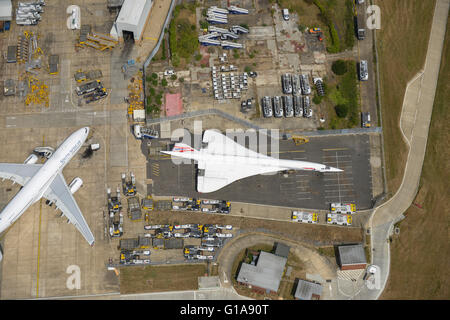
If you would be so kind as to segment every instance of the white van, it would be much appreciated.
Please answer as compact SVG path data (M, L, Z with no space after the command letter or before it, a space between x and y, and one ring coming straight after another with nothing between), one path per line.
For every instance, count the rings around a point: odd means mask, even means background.
M289 20L289 13L288 9L282 9L282 11L283 19L287 21Z

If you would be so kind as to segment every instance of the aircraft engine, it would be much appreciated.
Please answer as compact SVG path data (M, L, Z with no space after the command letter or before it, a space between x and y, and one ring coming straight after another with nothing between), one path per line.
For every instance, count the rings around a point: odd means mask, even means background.
M80 189L80 188L83 184L83 182L81 178L77 177L72 180L72 181L69 185L70 192L73 194Z
M38 161L38 157L36 155L32 154L30 154L26 160L25 159L24 164L34 164Z

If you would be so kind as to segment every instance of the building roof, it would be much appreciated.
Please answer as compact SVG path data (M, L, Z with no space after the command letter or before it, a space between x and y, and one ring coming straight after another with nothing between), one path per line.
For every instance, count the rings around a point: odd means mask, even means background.
M12 20L12 5L11 0L0 0L0 21L8 21Z
M144 8L147 1L152 1L150 0L125 0L122 6L119 14L116 21L122 23L126 23L132 25L137 25L140 19L141 14L144 12Z
M184 239L180 238L172 238L168 239L164 239L164 248L167 249L182 249L184 246Z
M155 247L160 247L164 246L164 239L160 238L152 238L152 246Z
M299 280L294 296L295 298L303 300L311 300L312 296L312 295L316 295L320 297L320 296L322 292L322 286L319 284L303 280Z
M267 252L261 251L256 265L246 264L248 263L242 263L237 280L237 281L273 291L277 292L287 259L287 258L278 256Z
M275 255L276 255L287 258L289 253L290 247L282 243L276 243Z
M340 246L338 247L339 255L340 262L342 266L345 265L365 264L367 263L364 249L361 243L356 245L350 245Z

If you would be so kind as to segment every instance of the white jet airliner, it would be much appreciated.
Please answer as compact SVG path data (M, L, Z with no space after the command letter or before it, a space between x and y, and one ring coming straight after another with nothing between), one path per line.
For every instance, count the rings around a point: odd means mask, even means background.
M0 163L0 178L8 179L23 186L13 199L9 202L0 214L0 234L9 227L33 204L43 197L49 200L49 204L55 204L56 208L60 209L63 215L67 217L69 222L75 225L76 227L91 246L94 244L94 237L75 200L72 195L82 186L82 180L77 177L68 186L62 174L63 169L81 147L87 138L89 133L89 128L85 127L78 130L69 136L50 157L44 164L37 164L38 157L33 154L28 157L23 164L4 163ZM2 258L2 254L0 249L0 261Z
M316 163L303 161L277 159L248 149L222 134L212 130L206 130L203 135L203 144L207 147L197 150L185 144L177 143L171 151L160 151L163 153L177 157L195 160L198 166L199 172L197 176L197 191L204 193L216 191L237 180L255 175L292 169L297 170L303 170L323 172L341 172L343 170Z

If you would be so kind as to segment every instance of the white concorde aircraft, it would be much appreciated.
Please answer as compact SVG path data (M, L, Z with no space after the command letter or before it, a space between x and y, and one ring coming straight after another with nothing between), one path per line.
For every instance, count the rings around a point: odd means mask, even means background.
M292 169L297 170L303 170L323 172L341 172L343 170L316 163L303 161L276 159L248 149L222 134L214 130L206 130L203 135L203 143L206 147L196 150L190 146L178 142L171 151L160 151L163 153L176 157L191 159L197 162L199 173L197 177L197 191L204 193L214 192L237 180L255 175Z
M24 186L7 205L0 214L0 234L14 223L28 208L42 197L48 199L50 204L55 204L56 208L60 209L63 215L67 217L69 222L75 225L76 227L91 246L94 244L95 239L76 202L72 195L82 186L82 180L77 176L68 186L62 174L62 170L72 158L79 150L87 138L89 133L89 127L84 127L71 134L59 147L44 164L37 164L38 157L33 154L28 157L23 164L4 163L0 163L0 178L7 179ZM0 250L0 262L2 258L2 254Z

